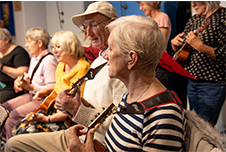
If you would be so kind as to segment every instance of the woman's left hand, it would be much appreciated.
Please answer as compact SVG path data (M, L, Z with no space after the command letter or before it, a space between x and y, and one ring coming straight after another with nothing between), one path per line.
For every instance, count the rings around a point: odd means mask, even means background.
M189 45L193 48L198 51L200 47L200 45L201 47L203 43L200 38L200 37L195 35L193 31L192 31L188 33L186 37L186 40Z

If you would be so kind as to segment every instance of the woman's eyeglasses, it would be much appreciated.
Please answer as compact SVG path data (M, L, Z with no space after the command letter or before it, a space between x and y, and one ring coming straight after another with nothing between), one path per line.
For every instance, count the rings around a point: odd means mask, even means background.
M56 46L51 46L51 49L54 50L61 48L60 47L60 45L54 45Z

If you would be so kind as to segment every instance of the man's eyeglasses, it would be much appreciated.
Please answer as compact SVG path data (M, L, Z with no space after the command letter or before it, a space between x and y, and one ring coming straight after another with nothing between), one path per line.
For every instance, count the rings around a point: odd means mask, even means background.
M89 27L93 30L96 30L99 26L98 25L105 22L106 21L110 20L111 19L106 19L108 20L105 20L101 22L97 23L98 22L93 22L89 24L82 23L84 24L80 25L79 24L79 28L83 31L87 29L89 25Z

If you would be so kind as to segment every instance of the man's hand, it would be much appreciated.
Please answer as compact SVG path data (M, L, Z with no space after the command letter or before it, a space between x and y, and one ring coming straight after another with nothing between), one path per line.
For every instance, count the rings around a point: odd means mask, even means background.
M66 89L62 91L61 91L58 96L56 100L56 106L58 110L70 112L69 113L74 116L77 112L78 109L81 104L80 91L80 89L78 89L74 97L72 98L69 94L68 96L68 91L69 93L70 89Z
M90 129L88 133L88 135L87 132L88 131L83 131L84 127L79 125L74 125L76 126L73 126L68 129L67 130L67 136L69 144L69 149L65 150L67 151L69 150L71 152L79 152L77 151L86 152L95 152L93 143L93 139L95 130L94 129ZM86 143L81 143L79 137L79 136L86 135L87 134L87 137Z

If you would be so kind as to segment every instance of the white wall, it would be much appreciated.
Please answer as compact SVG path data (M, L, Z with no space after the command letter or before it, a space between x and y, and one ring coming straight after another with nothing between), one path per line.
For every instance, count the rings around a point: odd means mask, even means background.
M27 1L25 2L21 2L21 5L22 9L23 10L14 12L15 28L15 43L20 45L23 46L24 46L25 42L25 35L26 31L32 27L41 27L46 29L47 28L46 19L47 21L46 15L45 2L31 1Z
M61 30L70 30L77 34L80 32L79 28L78 28L72 23L71 18L74 15L83 12L84 5L84 1L58 1L59 6L59 10L64 12L64 16L63 14L62 18L64 21L63 25L61 29L59 20L57 7L56 2L57 1L21 1L21 5L22 9L23 10L14 12L15 30L15 35L14 42L19 45L24 46L25 42L25 34L27 30L33 27L40 27L44 28L49 32L50 36L52 36L57 32Z
M80 31L80 29L73 24L71 20L71 18L72 16L82 12L85 10L83 10L84 6L84 2L80 1L63 1L58 2L60 12L62 11L64 12L64 16L60 15L64 21L64 22L62 25L62 29L61 28L58 15L57 6L56 2L54 1L48 1L47 3L46 1L46 6L47 24L47 29L50 35L53 36L54 34L55 33L61 30L69 30L75 32L73 33L78 34Z

